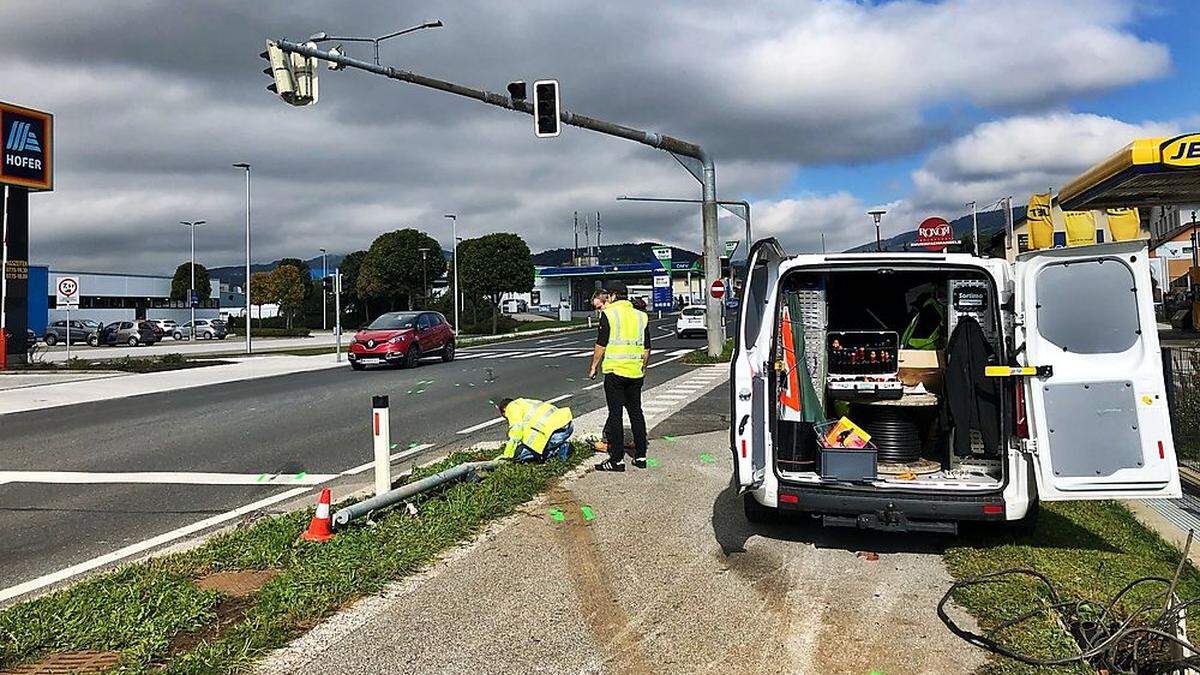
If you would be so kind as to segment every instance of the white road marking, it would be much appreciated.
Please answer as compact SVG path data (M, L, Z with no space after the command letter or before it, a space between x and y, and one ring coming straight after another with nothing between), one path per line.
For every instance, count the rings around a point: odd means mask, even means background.
M407 450L393 454L389 458L391 462L401 461L435 446L432 444L421 444ZM373 460L343 472L339 475L355 475L363 472L373 467L375 463Z
M646 368L654 368L670 362L675 361L682 358L685 354L680 355L671 357L660 360L654 363L649 364Z
M524 353L512 356L512 358L516 359L521 358L526 358L536 356L540 356L546 352L539 351L535 351L533 352Z
M170 484L193 485L256 485L265 486L294 485L313 486L334 478L338 474L318 474L296 473L277 474L271 473L247 474L190 472L90 472L68 471L0 471L0 482L58 484Z
M504 417L498 417L491 420L457 431L456 434L468 434L493 425L506 421ZM545 401L549 403L555 403L564 400L573 396L573 394L565 394Z
M565 337L563 338L558 338L538 340L537 343L540 344L548 344L566 342L572 341L574 338Z
M465 353L461 351L455 355L456 360L466 360L474 358L478 358L486 356L492 352L475 352Z
M511 356L513 354L510 352L502 352L500 353L492 354L482 357L484 359L489 359L502 358L507 356Z
M49 574L0 590L0 602L8 600L65 580L82 573L87 572L189 535L292 498L309 491L308 487L299 487L187 525Z
M676 356L685 355L694 350L691 349L678 349L671 352L667 356Z
M589 357L594 354L594 350L590 349L585 351L568 354L566 356L575 357Z

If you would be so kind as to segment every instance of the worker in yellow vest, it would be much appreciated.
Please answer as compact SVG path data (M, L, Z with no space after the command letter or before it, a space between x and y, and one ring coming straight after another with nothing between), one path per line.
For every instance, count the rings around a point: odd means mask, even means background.
M511 399L505 398L496 403L496 407L509 424L508 439L500 459L513 459L519 462L542 462L553 456L564 461L570 453L569 439L573 431L572 413L569 408L559 408L550 403L526 398Z
M650 351L650 334L647 314L637 309L627 300L622 285L598 291L593 300L601 309L600 323L588 378L595 379L598 367L604 374L604 388L608 411L605 433L610 459L596 465L596 469L602 471L625 471L623 411L628 413L634 442L633 465L639 468L646 468L647 445L645 420L641 405L641 397L645 370Z

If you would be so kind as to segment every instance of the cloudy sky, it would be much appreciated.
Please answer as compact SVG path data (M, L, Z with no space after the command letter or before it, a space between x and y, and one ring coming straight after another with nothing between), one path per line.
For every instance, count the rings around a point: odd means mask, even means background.
M322 72L318 105L294 109L267 92L259 54L267 37L303 38L319 30L342 35L374 35L440 17L447 25L384 43L384 63L502 93L511 80L559 79L566 109L681 137L702 145L716 158L719 196L753 201L757 235L778 236L791 251L816 250L823 232L831 249L872 239L868 207L886 207L885 234L911 229L925 215L957 217L969 199L984 203L1061 183L1134 138L1200 126L1200 49L1191 38L1200 10L1194 0L1025 0L708 2L704 0L645 2L303 2L37 2L2 0L0 15L0 99L56 114L56 191L31 197L31 261L61 268L166 273L187 255L187 235L179 220L207 219L197 236L198 260L213 267L242 259L243 182L232 162L253 163L255 260L364 249L379 232L412 225L450 244L443 213L459 213L460 237L505 230L522 234L534 250L571 245L573 212L603 213L605 241L661 241L699 249L699 208L616 203L619 194L698 197L698 185L670 156L646 147L568 127L556 139L535 139L526 116L355 71ZM736 237L741 223L724 217L722 236ZM349 53L368 58L368 51L348 44Z

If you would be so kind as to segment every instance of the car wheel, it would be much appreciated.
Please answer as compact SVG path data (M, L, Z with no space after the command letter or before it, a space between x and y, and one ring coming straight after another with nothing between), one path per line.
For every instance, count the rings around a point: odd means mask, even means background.
M455 345L453 341L448 341L443 348L442 358L443 362L452 362L455 356Z
M132 336L128 338L127 344L132 347L138 346L139 342L139 338L135 336Z
M361 371L365 369L365 365L361 363L355 362L351 362L350 365L353 370L357 371Z
M743 496L743 508L746 519L751 523L762 524L773 522L777 517L777 510L764 506L757 501L751 493L745 493Z
M47 334L44 339L46 346L53 346L57 344L58 340L55 334Z
M405 368L416 368L419 364L421 356L421 351L419 347L414 345L409 348L403 363Z
M183 337L181 332L178 331L173 334L173 339L177 341L182 341Z
M92 347L99 347L99 341L98 337L94 336L89 336L87 339L87 344Z

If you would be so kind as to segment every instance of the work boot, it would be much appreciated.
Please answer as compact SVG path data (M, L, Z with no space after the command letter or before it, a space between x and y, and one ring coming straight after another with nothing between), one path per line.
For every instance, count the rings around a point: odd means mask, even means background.
M644 455L632 458L632 463L636 468L643 469L647 468L647 457Z
M615 463L610 459L595 465L595 470L600 471L608 471L623 472L627 469L624 461Z

